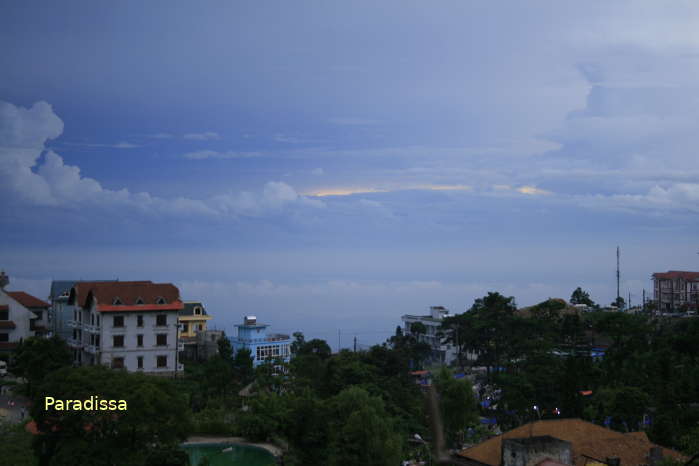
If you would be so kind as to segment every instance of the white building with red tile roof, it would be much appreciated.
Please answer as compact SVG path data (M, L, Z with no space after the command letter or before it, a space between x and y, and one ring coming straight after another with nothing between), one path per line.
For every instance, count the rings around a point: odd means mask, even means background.
M72 334L68 341L74 351L75 363L83 365L102 364L117 369L157 374L170 374L183 369L177 360L178 348L178 313L183 307L178 288L168 283L154 283L150 281L113 281L109 282L78 282L71 289L67 304L73 307L73 317L67 323L72 329Z
M50 306L45 302L33 296L21 291L9 291L4 289L8 282L7 276L3 274L2 286L0 286L0 351L10 351L16 349L20 342L29 337L46 333L41 331L41 326L35 328L35 321L43 322L47 317L45 310Z

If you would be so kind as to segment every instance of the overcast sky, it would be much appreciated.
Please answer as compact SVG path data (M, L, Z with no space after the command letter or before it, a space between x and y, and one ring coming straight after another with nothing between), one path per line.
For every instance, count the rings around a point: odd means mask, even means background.
M217 326L230 332L249 313L280 331L298 331L336 343L338 328L347 347L356 333L360 345L383 341L406 313L425 314L429 305L443 305L460 313L486 292L498 290L526 306L551 297L567 298L580 285L603 305L615 298L615 247L622 247L622 293L638 304L653 272L675 269L699 270L699 33L699 5L695 2L466 1L353 1L198 2L128 1L5 2L0 8L0 266L11 276L11 289L23 289L45 299L52 279L146 279L176 283L184 299L203 301Z

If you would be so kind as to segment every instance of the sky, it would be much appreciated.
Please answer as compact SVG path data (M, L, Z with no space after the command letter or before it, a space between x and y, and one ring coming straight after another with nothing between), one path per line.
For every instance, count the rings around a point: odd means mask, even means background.
M232 334L244 315L254 314L274 331L306 333L342 346L375 344L391 335L403 314L425 314L432 304L463 312L490 290L513 296L521 307L553 297L569 298L576 286L588 290L594 300L606 305L616 297L615 249L621 247L621 293L634 304L651 288L651 273L669 270L699 270L699 91L699 6L696 2L604 1L352 1L239 2L219 1L86 1L0 3L0 267L10 275L11 286L47 298L51 280L88 279L150 280L177 284L184 300L203 300L214 326Z

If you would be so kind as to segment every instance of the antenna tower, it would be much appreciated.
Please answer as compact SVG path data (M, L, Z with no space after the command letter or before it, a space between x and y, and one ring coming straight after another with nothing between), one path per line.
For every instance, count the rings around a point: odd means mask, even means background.
M620 296L620 249L618 245L617 248L616 253L617 267L616 271L617 291L617 302Z

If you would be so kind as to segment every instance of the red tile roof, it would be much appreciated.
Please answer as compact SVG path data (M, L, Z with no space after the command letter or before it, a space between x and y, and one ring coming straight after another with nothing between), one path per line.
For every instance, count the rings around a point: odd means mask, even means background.
M150 281L114 281L112 282L77 282L71 291L69 302L78 304L83 307L89 307L90 301L92 297L96 298L97 308L101 311L135 311L158 310L182 310L183 304L180 298L178 288L169 283L154 283ZM156 304L161 297L166 302L163 304ZM122 304L114 304L117 299ZM143 304L136 304L140 300Z
M662 273L654 273L653 277L657 279L673 279L682 278L686 280L693 281L699 280L699 272L685 271L669 271Z
M462 457L477 461L486 465L497 466L501 465L501 446L503 438L518 438L547 435L570 442L572 447L572 461L577 466L584 466L590 459L604 462L607 457L616 456L620 458L622 466L634 466L648 463L647 457L651 447L657 446L639 433L621 433L578 419L559 419L533 422L519 427L492 438L458 453ZM682 454L670 449L663 448L663 456L669 456L682 461L687 460Z
M29 294L22 291L7 291L5 292L18 302L24 306L28 308L48 308L50 305L46 302Z

